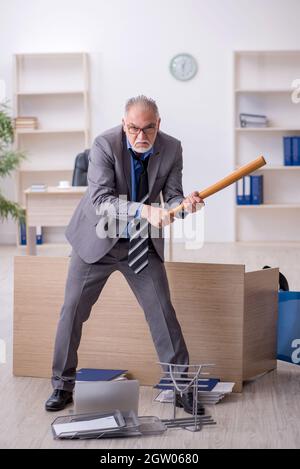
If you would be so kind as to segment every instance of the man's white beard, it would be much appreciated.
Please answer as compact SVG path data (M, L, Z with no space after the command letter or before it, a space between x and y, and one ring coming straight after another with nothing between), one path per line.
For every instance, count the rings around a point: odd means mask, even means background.
M140 153L145 153L149 151L152 147L152 146L150 143L147 147L143 146L136 146L136 145L135 143L132 147L135 152Z

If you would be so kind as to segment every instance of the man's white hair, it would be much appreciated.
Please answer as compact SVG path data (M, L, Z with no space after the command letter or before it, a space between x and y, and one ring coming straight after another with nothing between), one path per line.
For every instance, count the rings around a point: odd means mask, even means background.
M151 98L149 98L144 95L138 95L140 96L133 97L128 100L127 101L125 105L125 115L127 115L132 106L139 105L140 105L154 112L156 118L160 118L159 113L158 107L155 101Z

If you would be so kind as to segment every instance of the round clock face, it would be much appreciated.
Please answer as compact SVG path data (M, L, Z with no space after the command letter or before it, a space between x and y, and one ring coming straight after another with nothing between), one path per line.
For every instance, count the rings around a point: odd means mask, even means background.
M177 79L182 81L186 81L192 79L196 75L198 67L196 61L192 55L186 54L177 54L171 61L170 66L170 70L173 76Z

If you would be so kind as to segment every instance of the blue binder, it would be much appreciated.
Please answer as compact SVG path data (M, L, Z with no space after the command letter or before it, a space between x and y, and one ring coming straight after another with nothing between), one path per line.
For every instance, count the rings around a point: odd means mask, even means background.
M284 154L284 165L287 166L292 166L293 164L292 152L293 146L293 141L292 137L285 137L283 138Z
M199 390L206 391L212 391L214 388L220 381L219 379L206 379L208 380L199 379L198 381L198 385L204 386L199 389ZM173 383L171 379L167 378L163 378L159 381L160 382L153 387L156 389L169 390L173 389ZM184 384L184 381L180 381L180 384ZM191 381L187 381L187 385L189 382ZM167 385L170 384L170 386Z
M43 243L42 227L38 226L36 230L36 244L39 245L43 244Z
M258 205L263 204L263 175L254 175L256 176L251 176L251 203L254 205Z
M300 164L300 137L293 137L292 142L292 165L299 166Z
M117 378L128 371L129 370L121 370L99 369L91 369L81 368L83 369L78 370L76 374L76 381L109 381Z
M249 176L245 176L244 179L244 197L245 205L250 205L252 202L252 194L251 181L251 177Z
M27 242L26 237L26 223L24 222L20 222L20 245L26 245Z
M236 187L236 201L238 205L244 205L244 178L243 178L238 181L237 180Z

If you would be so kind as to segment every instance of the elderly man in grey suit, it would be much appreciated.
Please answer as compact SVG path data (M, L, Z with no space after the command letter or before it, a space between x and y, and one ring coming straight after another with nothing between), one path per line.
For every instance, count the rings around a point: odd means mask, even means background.
M189 354L170 297L169 287L164 265L164 243L162 228L175 220L167 208L159 206L161 191L165 204L172 208L183 202L184 206L183 216L188 212L193 212L201 208L203 201L195 192L184 198L182 187L182 149L180 141L160 131L160 117L155 101L144 96L138 96L127 101L122 125L109 130L96 138L89 154L88 189L78 206L66 230L66 236L72 247L72 251L64 299L57 331L54 354L52 383L54 391L46 403L46 410L51 411L61 410L71 402L78 360L77 353L81 338L83 322L87 320L109 276L117 269L122 272L135 295L146 317L160 362L189 365ZM192 395L188 394L178 398L177 405L192 413Z

